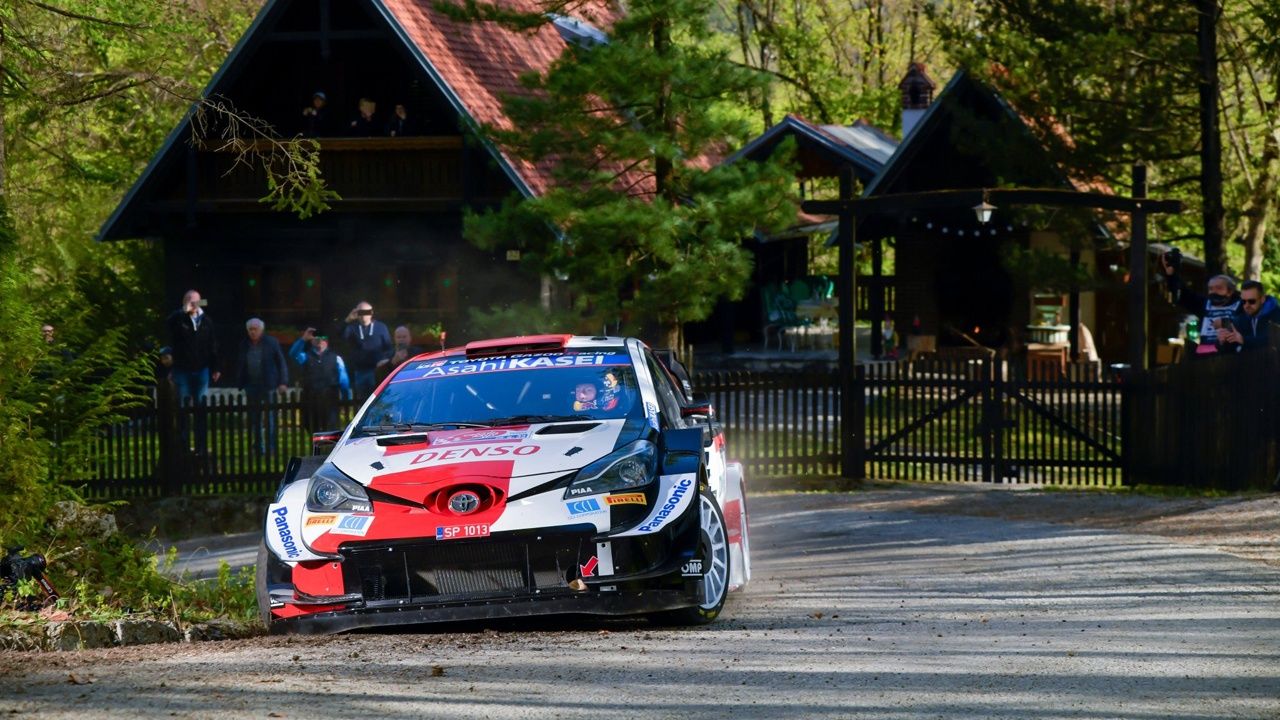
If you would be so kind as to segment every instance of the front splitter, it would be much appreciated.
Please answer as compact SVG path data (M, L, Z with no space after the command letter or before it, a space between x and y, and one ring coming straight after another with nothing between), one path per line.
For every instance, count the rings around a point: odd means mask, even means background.
M363 607L319 613L272 621L270 629L272 634L329 634L365 628L566 614L617 616L637 615L691 607L698 604L697 598L689 593L675 590L646 590L621 592L590 592L453 602L440 604L390 607Z

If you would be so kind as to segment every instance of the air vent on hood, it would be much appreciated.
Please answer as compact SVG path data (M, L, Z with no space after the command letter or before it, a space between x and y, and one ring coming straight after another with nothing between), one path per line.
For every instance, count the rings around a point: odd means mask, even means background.
M384 447L389 446L411 445L427 443L429 439L427 434L416 434L412 435L406 435L378 438L377 445Z
M586 432L599 426L601 423L591 422L589 423L555 424L546 426L537 432L536 435L574 434Z

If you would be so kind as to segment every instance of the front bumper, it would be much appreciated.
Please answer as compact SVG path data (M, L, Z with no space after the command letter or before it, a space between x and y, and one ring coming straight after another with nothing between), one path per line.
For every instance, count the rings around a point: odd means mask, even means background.
M370 542L352 541L338 547L342 562L299 563L272 582L271 595L293 602L273 603L271 632L330 633L366 627L558 614L630 615L690 607L700 603L701 578L684 575L682 569L700 547L699 517L694 502L690 511L650 535L617 538L580 526L505 533L482 539L440 541L430 538ZM328 593L308 592L314 585L307 573L329 573Z

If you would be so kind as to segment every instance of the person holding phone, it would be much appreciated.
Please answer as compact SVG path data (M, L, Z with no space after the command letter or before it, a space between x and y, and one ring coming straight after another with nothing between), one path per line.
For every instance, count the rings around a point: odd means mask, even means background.
M1216 354L1226 349L1222 341L1230 335L1219 336L1220 331L1225 330L1228 334L1233 330L1232 317L1238 313L1241 307L1240 295L1232 278L1226 275L1215 275L1207 281L1207 295L1201 295L1183 284L1180 277L1180 253L1172 251L1161 255L1161 266L1169 289L1178 305L1201 320L1198 345L1195 349L1195 355L1200 356Z
M171 376L180 406L199 405L206 403L209 383L219 381L218 360L219 350L214 326L204 310L208 303L197 290L191 289L184 294L180 308L168 317L167 327L173 359ZM195 412L195 451L203 455L206 450L206 421L204 412ZM191 439L187 413L180 413L180 434L189 448Z
M343 359L330 349L327 336L318 333L315 327L307 327L290 348L289 355L300 368L303 406L303 425L311 432L339 429L338 410L339 399L349 390L349 380Z
M1244 351L1262 348L1267 346L1272 323L1280 322L1280 305L1275 298L1266 294L1264 285L1255 279L1242 283L1241 290L1240 311L1230 318L1219 333L1219 339L1230 351Z

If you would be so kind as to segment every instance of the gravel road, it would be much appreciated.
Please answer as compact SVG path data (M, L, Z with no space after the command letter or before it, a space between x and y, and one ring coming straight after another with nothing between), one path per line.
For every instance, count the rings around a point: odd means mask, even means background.
M645 623L580 620L440 628L427 632L283 638L49 654L0 654L0 712L50 717L717 718L1280 718L1280 567L1173 538L1049 522L939 513L938 503L901 503L902 494L782 495L755 498L752 513L755 580L746 592L732 599L720 621L706 628L678 630L652 627Z

